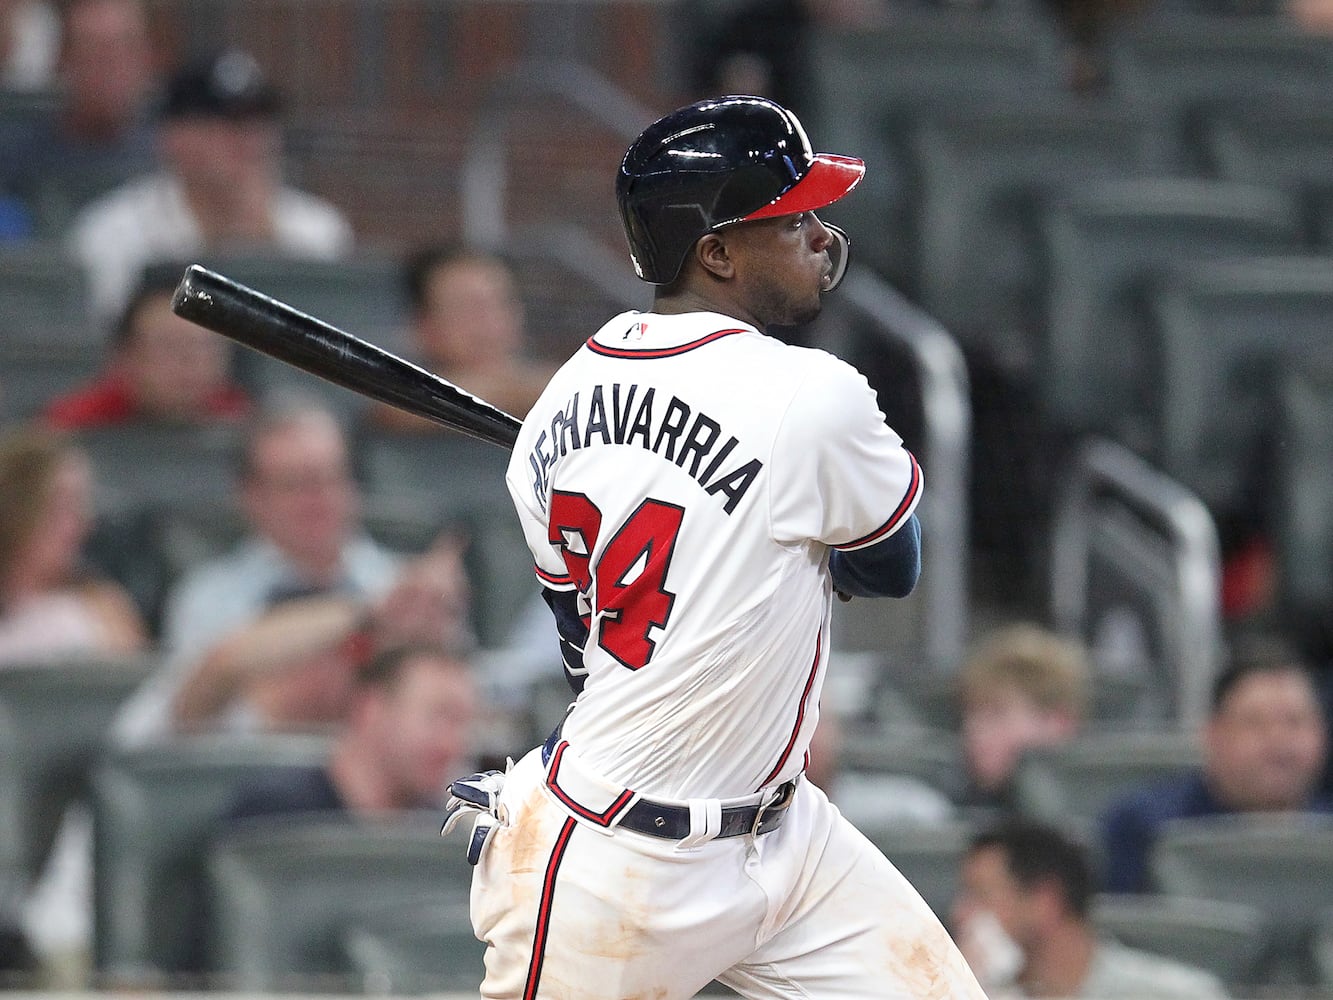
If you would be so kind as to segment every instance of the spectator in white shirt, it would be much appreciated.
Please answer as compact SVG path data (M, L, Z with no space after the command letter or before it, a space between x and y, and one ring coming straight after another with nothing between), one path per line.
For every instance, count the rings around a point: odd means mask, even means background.
M323 200L284 184L281 176L280 97L251 55L233 49L199 62L188 63L168 81L160 113L160 148L164 169L133 180L94 201L75 217L70 235L71 250L87 271L95 318L104 319L118 313L145 266L164 260L175 260L207 254L256 251L328 259L344 255L354 242L351 226L339 210Z

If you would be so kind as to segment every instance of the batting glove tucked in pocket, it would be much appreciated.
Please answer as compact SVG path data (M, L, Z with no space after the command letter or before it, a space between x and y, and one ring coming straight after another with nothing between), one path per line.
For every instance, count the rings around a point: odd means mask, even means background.
M441 830L441 836L447 836L465 815L473 817L473 827L467 850L468 863L476 865L487 840L498 826L507 825L507 811L499 799L508 772L492 770L477 773L454 781L449 786L450 794L445 807L445 820Z

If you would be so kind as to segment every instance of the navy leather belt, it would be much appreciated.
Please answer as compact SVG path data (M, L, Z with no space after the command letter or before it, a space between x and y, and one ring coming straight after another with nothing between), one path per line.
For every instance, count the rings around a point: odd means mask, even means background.
M721 826L716 838L724 838L751 834L758 835L770 832L780 826L794 795L795 781L788 781L779 787L768 801L752 805L724 807L721 813ZM670 840L682 840L690 835L692 827L690 809L686 806L660 802L640 797L618 822L620 827L645 835ZM548 763L561 734L558 726L541 749L543 762Z
M794 782L788 782L781 786L769 802L750 806L723 807L720 829L716 836L722 838L752 834L759 835L777 829L781 824L794 793ZM689 808L667 804L641 798L628 811L620 822L621 827L651 836L675 840L685 839L692 832Z

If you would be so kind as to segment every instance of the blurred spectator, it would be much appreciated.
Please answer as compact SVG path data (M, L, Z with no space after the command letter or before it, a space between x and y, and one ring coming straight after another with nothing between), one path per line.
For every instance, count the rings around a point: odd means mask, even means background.
M1090 696L1091 670L1086 652L1078 642L1063 638L1034 624L1022 623L997 629L970 653L960 673L962 721L961 728L966 786L956 794L956 803L963 808L1006 812L1014 810L1014 778L1023 753L1028 749L1055 745L1071 739L1081 728Z
M545 387L554 370L552 366L536 363L525 356L524 314L511 271L499 257L461 247L429 246L409 256L403 273L411 311L410 337L413 350L423 366L484 400L520 418L526 414ZM377 406L372 412L373 423L386 429L405 431L440 430L439 425L390 406Z
M36 427L19 425L0 436L0 663L53 658L80 652L130 653L146 646L145 627L129 596L116 585L89 573L80 559L92 522L92 471L86 456L64 436Z
M468 661L440 646L413 644L386 648L370 659L354 676L351 701L325 764L307 769L287 769L245 787L230 811L230 818L305 812L344 812L365 815L420 808L442 808L447 781L473 767L474 726L478 713L476 684Z
M167 664L127 705L116 728L119 739L133 744L183 730L216 727L234 730L307 727L330 722L344 711L353 670L377 645L414 640L434 641L452 648L470 646L467 581L462 569L460 545L447 537L408 563L367 537L361 524L359 492L351 474L346 439L333 414L318 405L297 401L258 413L249 428L238 472L238 501L251 532L234 551L198 567L182 578L169 599L163 641Z
M1072 91L1088 94L1105 90L1109 84L1108 48L1111 38L1125 23L1133 21L1158 4L1162 0L1045 0L1044 6L1066 43L1066 83Z
M125 707L116 735L134 744L185 729L215 727L238 729L308 727L336 719L344 709L353 669L376 644L424 638L459 648L472 643L468 620L468 585L461 567L460 545L447 537L411 562L371 540L360 523L360 494L353 479L343 428L322 404L281 400L253 416L240 460L237 500L251 531L235 550L195 568L177 584L169 598L163 640L167 664Z
M960 872L960 887L952 909L952 930L961 950L992 1000L1015 997L1085 998L1091 1000L1198 1000L1227 996L1220 982L1203 970L1130 948L1099 934L1089 915L1094 895L1094 876L1084 847L1052 827L1010 820L977 836L965 855Z
M1251 637L1242 642L1214 686L1211 713L1202 731L1203 765L1196 774L1139 790L1111 806L1103 819L1108 891L1123 892L1152 891L1149 858L1160 831L1170 820L1244 813L1333 812L1333 801L1317 789L1327 750L1327 727L1309 670L1294 652L1277 640Z
M129 654L147 647L146 629L128 594L115 584L95 575L81 559L92 521L92 469L85 455L65 435L33 425L14 426L0 437L0 666L90 653ZM42 876L20 905L23 932L33 951L33 968L53 983L64 983L60 971L71 952L79 953L87 932L86 906L81 902L87 891L86 865L79 862L89 846L87 818L74 809L66 815Z
M61 5L62 25L56 106L50 114L20 116L6 128L0 126L0 186L23 201L36 223L38 235L56 235L67 226L75 211L93 198L156 166L156 147L150 106L156 78L143 0L69 0Z
M165 169L136 179L92 202L75 218L70 235L72 251L87 271L95 314L108 318L122 309L136 279L146 265L162 259L176 260L206 252L274 251L297 256L333 259L352 248L352 229L341 213L330 204L281 182L280 98L251 55L234 49L202 61L188 63L169 80L160 114L160 143Z
M59 20L53 4L45 0L0 0L0 87L17 91L39 90L50 85L60 36Z
M181 269L150 269L124 310L112 333L109 357L102 372L90 383L52 400L43 411L47 423L67 430L111 426L140 421L186 424L238 421L250 410L250 400L242 388L231 379L229 369L231 351L228 340L174 314L170 303Z
M277 598L262 617L228 635L206 655L183 684L173 704L177 724L185 729L216 725L220 713L226 713L234 725L282 730L320 726L340 719L350 696L352 680L367 655L384 646L409 641L443 642L453 648L472 645L465 621L467 606L461 543L445 535L426 553L402 565L389 592L373 603L328 589Z
M1320 36L1333 36L1333 3L1328 0L1287 0L1284 7L1287 16L1300 28L1310 34Z

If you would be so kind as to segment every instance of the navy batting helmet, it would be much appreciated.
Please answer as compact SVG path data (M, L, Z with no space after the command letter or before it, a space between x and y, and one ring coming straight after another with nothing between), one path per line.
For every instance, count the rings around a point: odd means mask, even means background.
M768 99L750 96L729 96L697 102L665 116L644 130L625 153L617 178L617 200L636 272L641 279L663 285L675 280L691 247L700 237L730 224L819 209L841 199L861 180L865 169L862 159L813 152L797 116ZM842 230L829 226L836 239L830 250L835 272L824 290L834 288L846 268L848 240Z

